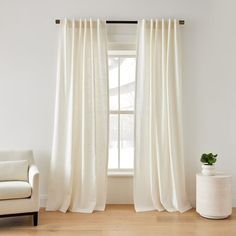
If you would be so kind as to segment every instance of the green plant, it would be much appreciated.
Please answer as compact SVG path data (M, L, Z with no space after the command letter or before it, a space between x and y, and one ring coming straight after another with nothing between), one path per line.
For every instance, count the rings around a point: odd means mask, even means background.
M205 154L202 154L200 161L206 165L212 165L217 161L216 156L217 158L218 154L207 153L209 154L203 153Z

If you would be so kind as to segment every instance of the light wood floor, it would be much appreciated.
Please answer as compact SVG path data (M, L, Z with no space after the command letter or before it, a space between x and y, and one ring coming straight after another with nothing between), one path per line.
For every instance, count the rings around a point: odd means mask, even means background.
M32 226L31 217L26 216L22 217L6 218L0 219L0 235L8 236L9 235L42 235L73 236L78 236L82 235L87 236L115 236L119 235L124 236L150 236L154 235L167 236L171 235L180 236L231 236L236 236L236 209L233 210L232 216L224 220L209 220L201 217L196 213L194 209L182 214L180 213L157 212L135 213L132 205L108 205L106 211L102 212L96 212L92 214L66 213L66 214L59 212L47 212L43 209L40 210L39 219L39 226L36 227Z

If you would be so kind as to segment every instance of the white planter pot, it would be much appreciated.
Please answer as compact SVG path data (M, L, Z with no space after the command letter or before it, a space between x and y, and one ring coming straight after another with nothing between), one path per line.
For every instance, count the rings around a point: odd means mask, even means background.
M204 165L203 163L202 168L202 173L203 175L210 176L215 175L215 165Z

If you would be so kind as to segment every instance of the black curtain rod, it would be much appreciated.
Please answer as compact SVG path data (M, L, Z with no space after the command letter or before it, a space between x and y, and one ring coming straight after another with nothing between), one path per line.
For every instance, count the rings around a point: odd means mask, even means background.
M109 24L136 24L139 22L137 21L111 21L107 20L106 23ZM182 25L186 24L185 23L185 21L183 20L179 20L179 24ZM60 19L56 19L55 22L56 24L60 24Z

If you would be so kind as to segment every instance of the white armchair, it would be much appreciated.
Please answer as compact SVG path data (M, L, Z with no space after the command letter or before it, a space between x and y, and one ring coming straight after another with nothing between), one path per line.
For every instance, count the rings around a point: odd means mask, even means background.
M33 155L33 151L0 151L0 166L2 162L2 168L9 163L13 163L13 162L22 164L26 163L22 160L27 160L26 179L19 179L19 174L17 177L17 173L23 168L14 168L14 164L9 167L8 173L5 173L5 176L1 176L0 172L0 218L5 217L17 216L24 215L32 215L33 217L34 226L37 226L38 222L39 200L39 172L35 164ZM13 178L9 177L13 172Z

